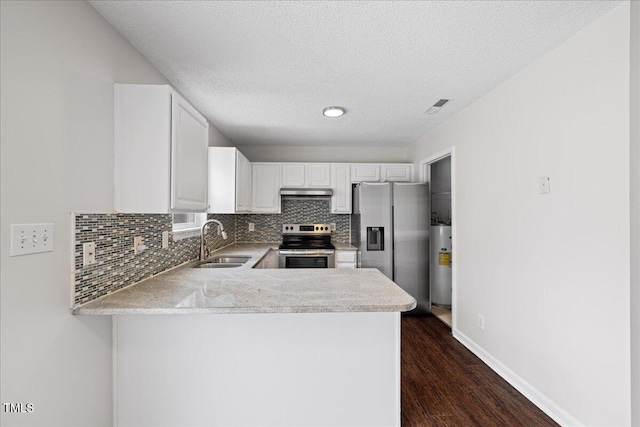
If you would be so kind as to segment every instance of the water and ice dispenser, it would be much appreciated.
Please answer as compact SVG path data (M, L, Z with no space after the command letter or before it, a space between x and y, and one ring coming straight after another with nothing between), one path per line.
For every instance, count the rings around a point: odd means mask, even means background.
M367 251L384 251L384 227L366 227L367 235L366 243Z

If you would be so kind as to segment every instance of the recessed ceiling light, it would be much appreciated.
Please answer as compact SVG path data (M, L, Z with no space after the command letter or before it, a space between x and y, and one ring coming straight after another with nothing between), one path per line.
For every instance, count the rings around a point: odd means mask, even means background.
M325 108L323 111L323 115L327 117L338 117L342 116L346 112L345 108L337 106L332 106Z

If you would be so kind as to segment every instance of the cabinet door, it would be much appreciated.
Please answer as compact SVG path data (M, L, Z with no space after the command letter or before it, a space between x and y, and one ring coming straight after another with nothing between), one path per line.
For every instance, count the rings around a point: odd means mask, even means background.
M281 168L279 163L252 163L252 212L261 213L280 213L280 176Z
M337 250L335 253L335 262L336 268L357 268L356 261L356 250Z
M183 99L176 94L172 94L172 128L171 151L171 209L180 211L203 212L207 210L208 154L208 122Z
M331 199L331 213L351 213L352 189L350 171L350 165L346 164L333 164L331 167L331 172L333 195Z
M171 91L168 86L148 85L114 84L114 91L114 208L117 213L170 213L171 197L171 179L170 175L171 161Z
M382 181L397 182L411 182L412 180L413 164L382 164L381 167Z
M305 187L305 165L297 163L282 163L282 188L290 188Z
M208 212L213 213L235 213L236 209L236 196L235 177L237 172L236 157L236 149L232 147L208 147L209 159L209 179L208 188L209 194L208 201L209 207Z
M316 164L306 164L306 187L329 188L331 185L331 169L329 164L323 164L320 163Z
M243 154L236 150L236 164L237 164L235 185L236 187L236 212L249 212L251 209L251 164L247 158Z
M355 183L360 182L376 182L380 181L380 168L378 164L351 164L351 181Z

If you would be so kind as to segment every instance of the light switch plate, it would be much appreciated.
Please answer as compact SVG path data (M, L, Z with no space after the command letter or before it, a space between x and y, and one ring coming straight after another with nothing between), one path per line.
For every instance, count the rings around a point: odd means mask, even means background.
M53 251L54 235L54 223L47 223L43 224L11 224L11 237L10 256L16 256Z
M96 263L96 247L95 242L88 242L83 244L83 266L92 265Z
M545 194L550 192L550 180L548 176L544 176L539 178L539 193L541 194Z
M169 231L163 231L162 234L162 248L164 249L168 249L169 245Z
M253 232L251 231L255 231L255 223L251 222L249 222L248 225L248 231Z

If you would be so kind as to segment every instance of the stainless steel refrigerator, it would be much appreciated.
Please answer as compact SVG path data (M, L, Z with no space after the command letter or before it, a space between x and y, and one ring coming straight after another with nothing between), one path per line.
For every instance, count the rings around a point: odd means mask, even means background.
M429 276L429 241L430 217L428 184L408 183L360 183L354 187L352 226L355 235L353 241L359 248L359 263L361 268L377 268L418 301L417 311L430 311Z

